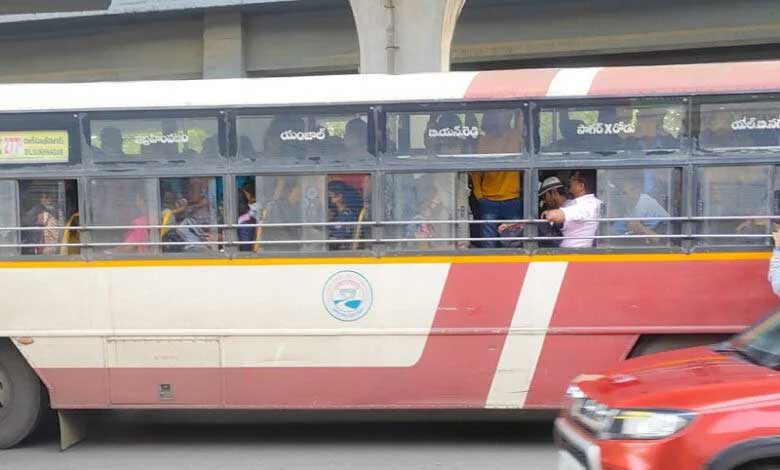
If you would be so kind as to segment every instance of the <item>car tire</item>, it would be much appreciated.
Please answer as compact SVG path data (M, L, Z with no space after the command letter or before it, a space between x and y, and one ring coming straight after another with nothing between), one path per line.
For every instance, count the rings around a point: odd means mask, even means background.
M42 390L41 382L22 356L9 340L0 340L0 449L10 448L18 444L30 435L36 428L43 414L45 395Z
M776 462L769 463L765 462L763 463L750 464L743 466L739 467L739 470L780 470L780 463Z

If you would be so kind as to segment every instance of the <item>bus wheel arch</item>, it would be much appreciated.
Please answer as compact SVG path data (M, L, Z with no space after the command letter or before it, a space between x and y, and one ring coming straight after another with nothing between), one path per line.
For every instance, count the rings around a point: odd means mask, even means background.
M0 338L0 449L10 448L20 443L35 431L47 408L47 392L41 381L22 355L8 338Z

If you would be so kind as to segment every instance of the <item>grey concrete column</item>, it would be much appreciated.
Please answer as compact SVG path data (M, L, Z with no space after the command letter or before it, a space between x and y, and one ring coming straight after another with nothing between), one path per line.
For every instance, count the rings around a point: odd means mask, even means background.
M448 71L450 64L450 49L456 24L465 0L350 0L358 34L360 49L360 73L406 73Z
M208 12L204 13L203 28L203 78L238 78L246 76L246 71L244 57L243 26L242 16L240 12Z

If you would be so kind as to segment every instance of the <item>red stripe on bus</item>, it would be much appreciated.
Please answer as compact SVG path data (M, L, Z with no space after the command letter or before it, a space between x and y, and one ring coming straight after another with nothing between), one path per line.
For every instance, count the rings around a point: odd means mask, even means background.
M540 69L532 70L512 70L479 72L469 86L466 92L465 99L487 99L524 98L529 99L545 97L551 83L559 69Z
M52 404L56 407L151 406L293 408L404 407L410 408L484 406L492 382L527 269L527 263L451 264L432 327L444 333L428 336L420 361L411 367L286 367L214 368L116 368L109 371L111 393L94 380L107 375L104 369L38 369L39 373L51 387ZM447 328L483 327L503 332L466 335L446 335ZM171 400L159 400L159 384L171 384L173 396Z
M703 328L735 324L735 318L744 324L752 323L776 307L778 300L772 293L766 278L767 262L762 259L736 261L682 262L592 263L570 262L564 278L549 328L586 327L630 327L638 329L645 327L672 327L676 325L697 325ZM591 335L547 334L525 406L558 406L569 381L581 372L603 372L604 368L626 356L638 336L629 334L599 335L596 348Z
M589 96L661 95L668 94L737 92L766 91L780 90L780 61L765 61L763 62L740 62L734 63L620 67L605 68L598 72L590 88Z

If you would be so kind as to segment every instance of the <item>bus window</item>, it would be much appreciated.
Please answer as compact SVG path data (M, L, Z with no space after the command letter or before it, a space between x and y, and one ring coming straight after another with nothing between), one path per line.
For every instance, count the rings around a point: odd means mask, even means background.
M91 181L89 197L89 215L90 225L120 227L116 229L97 229L89 231L92 242L98 244L100 250L107 253L148 253L158 251L149 243L159 241L154 229L145 228L159 220L157 214L157 192L156 181L152 179L97 179Z
M188 118L149 118L98 120L90 120L90 144L97 162L118 161L186 159L199 156L213 158L219 156L218 133L218 120L214 117Z
M293 251L322 251L326 249L324 227L320 225L306 225L314 223L322 223L326 221L327 213L326 186L328 178L324 175L289 175L275 176L259 176L255 178L256 198L258 210L259 224L301 224L295 225L257 228L256 243L252 249L258 252Z
M725 151L743 148L777 148L780 144L780 102L774 101L766 102L718 103L700 105L700 118L697 150L704 152L712 152Z
M435 159L450 159L462 157L513 157L523 153L524 128L524 113L522 109L495 109L482 111L404 112L391 112L386 114L386 153L399 159L428 161Z
M268 164L292 164L302 162L321 163L319 162L340 163L365 161L373 159L368 148L368 112L323 114L285 114L261 116L253 116L241 115L237 117L238 153L241 158L252 160L260 159Z
M763 165L745 166L702 167L697 168L698 189L697 200L697 216L712 217L770 216L773 202L770 196L772 167ZM698 234L717 235L712 237L699 237L698 245L768 245L769 224L765 221L759 222L749 219L721 220L705 220L698 223Z
M464 249L469 247L469 224L470 214L469 205L468 174L461 172L440 172L436 173L393 173L386 175L385 188L385 220L404 223L385 226L384 238L398 241L388 243L388 248L396 250L433 250Z
M639 236L643 238L603 239L597 241L596 246L618 247L623 246L666 246L679 245L679 239L662 237L680 233L680 221L662 220L679 216L681 207L681 173L679 169L666 168L650 169L597 169L597 197L602 201L601 216L607 218L642 218L647 220L604 222L599 226L599 234L609 236Z
M598 179L596 170L542 170L538 173L540 178L538 191L540 216L550 222L537 225L538 244L540 248L562 248L571 249L590 248L595 245L595 236L599 236L599 222L595 220L602 217L603 201L597 197L603 183Z
M187 178L162 178L159 183L160 191L160 225L164 226L159 230L164 252L200 252L217 251L222 237L222 230L212 226L224 223L224 207L222 178L208 177L189 177Z
M65 230L79 225L75 222L78 215L78 200L77 185L75 180L23 180L19 182L20 216L21 227L33 227L37 230L26 230L21 233L21 243L28 246L22 247L21 254L35 255L79 254L79 247L66 247L57 245L79 243L81 233L77 230Z
M16 182L12 180L0 180L0 201L3 201L0 205L0 227L4 227L9 228L18 226L18 205L16 201ZM0 245L19 245L19 232L15 230L0 230ZM16 247L8 246L4 246L0 248L0 256L12 256L20 252Z
M541 153L554 155L569 154L585 154L592 153L609 155L621 152L640 151L651 154L665 154L677 152L681 149L685 108L682 104L648 105L637 102L623 105L595 106L565 106L543 107L540 112L539 136Z

